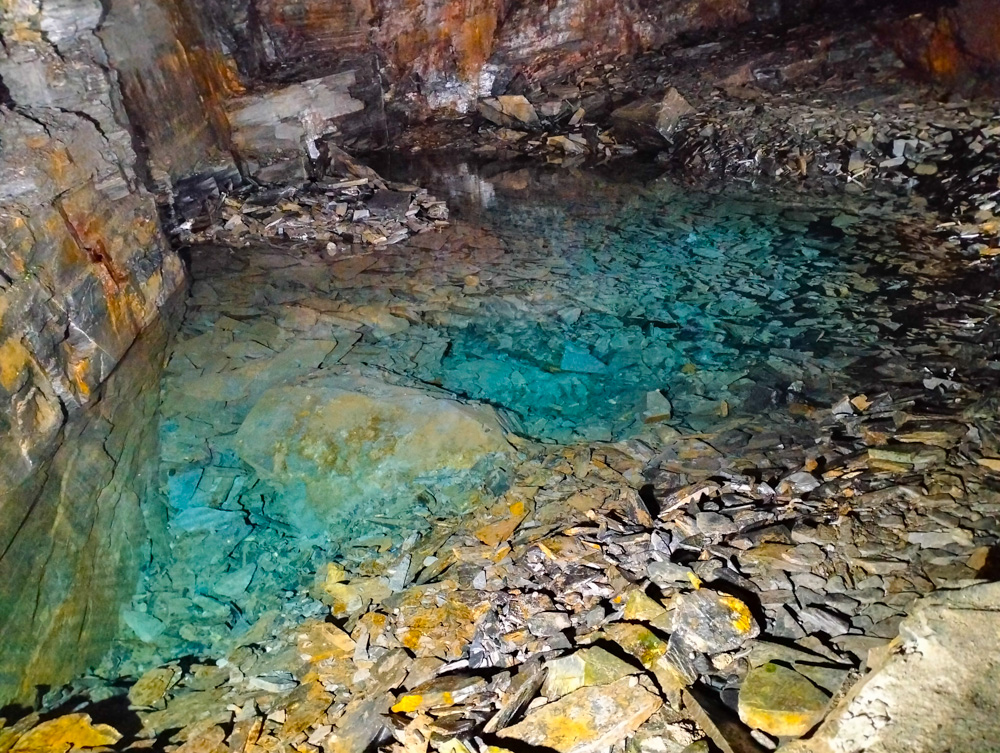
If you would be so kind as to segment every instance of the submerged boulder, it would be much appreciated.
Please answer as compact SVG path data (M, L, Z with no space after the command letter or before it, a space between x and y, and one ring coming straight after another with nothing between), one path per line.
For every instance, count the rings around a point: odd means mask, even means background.
M350 372L330 376L316 375L292 385L278 386L266 391L252 408L237 433L236 444L240 457L282 492L276 512L308 534L326 532L338 537L363 535L365 524L374 517L405 520L416 510L432 514L455 513L493 496L501 484L514 453L497 413L489 406L463 403L445 393L435 393Z

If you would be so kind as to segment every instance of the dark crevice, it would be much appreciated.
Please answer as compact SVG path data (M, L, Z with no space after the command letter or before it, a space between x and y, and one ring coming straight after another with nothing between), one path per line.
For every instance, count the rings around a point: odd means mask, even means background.
M87 121L94 126L94 127L105 141L108 141L108 136L100 122L96 118L85 111L59 107L58 110L62 113L75 116Z
M0 77L0 104L12 110L15 109L16 105L9 90L4 82L2 77Z

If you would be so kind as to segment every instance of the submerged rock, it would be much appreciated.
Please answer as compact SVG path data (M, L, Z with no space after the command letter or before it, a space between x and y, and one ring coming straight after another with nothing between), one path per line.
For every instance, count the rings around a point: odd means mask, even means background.
M236 435L239 455L265 478L283 488L283 515L301 528L325 526L339 535L362 528L368 515L409 515L420 494L438 512L461 509L486 495L483 489L494 466L503 466L513 453L499 419L492 408L462 403L456 400L355 375L310 378L295 385L272 388L255 404Z

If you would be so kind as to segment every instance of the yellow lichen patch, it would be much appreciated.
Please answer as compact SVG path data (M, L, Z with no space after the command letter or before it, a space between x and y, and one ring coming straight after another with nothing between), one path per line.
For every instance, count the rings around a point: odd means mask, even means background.
M121 739L121 734L108 725L93 725L89 714L77 713L60 717L44 722L22 736L12 747L10 753L50 753L75 749L93 748L110 745Z
M333 702L333 696L324 690L323 686L317 681L310 681L299 686L288 696L283 705L286 712L286 719L282 727L281 739L293 739L310 727L319 723L324 714Z
M450 660L457 660L473 638L477 621L490 610L490 602L478 591L457 591L455 582L447 580L424 588L412 588L403 595L403 603L395 605L399 611L396 635L402 644L420 657L434 656ZM439 597L443 603L438 603Z
M516 498L512 503L510 499L511 495L508 495L490 511L490 517L494 519L475 531L475 536L484 544L491 547L495 547L510 537L529 514L528 500L521 498Z
M416 694L403 695L396 704L391 707L391 711L398 713L412 713L419 709L423 701L422 695Z
M724 596L719 600L732 610L731 618L734 629L741 633L750 633L754 626L754 621L748 607L740 600L734 597L728 596Z

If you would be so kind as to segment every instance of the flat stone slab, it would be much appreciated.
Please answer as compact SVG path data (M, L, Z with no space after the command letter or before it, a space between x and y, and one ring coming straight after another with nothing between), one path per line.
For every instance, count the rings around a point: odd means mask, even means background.
M625 677L609 685L581 688L556 701L529 713L522 722L498 732L498 736L562 753L595 753L609 748L639 728L662 704L661 697L643 687L635 677Z

